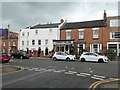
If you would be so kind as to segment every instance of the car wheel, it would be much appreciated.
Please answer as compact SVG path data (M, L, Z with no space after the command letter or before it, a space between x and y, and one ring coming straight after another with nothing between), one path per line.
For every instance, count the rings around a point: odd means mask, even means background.
M52 59L55 61L58 59L55 57Z
M70 58L68 57L65 59L68 61L70 61Z
M103 59L99 59L98 61L99 63L103 63L104 62Z
M20 59L23 59L23 56L20 56Z
M85 62L85 58L81 58L81 62Z
M14 59L14 56L11 56L12 59Z
M5 63L8 63L9 61L10 60L6 60Z

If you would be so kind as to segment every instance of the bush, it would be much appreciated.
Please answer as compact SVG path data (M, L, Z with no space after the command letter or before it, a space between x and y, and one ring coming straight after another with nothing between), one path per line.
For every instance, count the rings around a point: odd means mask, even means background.
M116 51L118 50L114 49L108 49L107 52L107 56L111 61L114 60L115 60L116 54L117 52Z

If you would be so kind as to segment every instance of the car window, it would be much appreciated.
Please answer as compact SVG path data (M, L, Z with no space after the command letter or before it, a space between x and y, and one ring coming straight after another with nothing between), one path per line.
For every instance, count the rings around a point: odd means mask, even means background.
M65 53L61 53L61 55L67 55Z
M99 56L97 54L91 53L89 54L93 56Z
M56 55L60 55L59 51L57 54L56 52Z
M85 53L84 55L89 55L89 53Z

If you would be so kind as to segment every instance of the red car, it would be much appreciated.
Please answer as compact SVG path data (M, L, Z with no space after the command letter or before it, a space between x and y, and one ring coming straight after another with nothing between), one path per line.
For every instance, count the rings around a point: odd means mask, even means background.
M2 63L6 63L9 62L10 58L10 56L5 53L1 53L0 51L0 60L2 60Z

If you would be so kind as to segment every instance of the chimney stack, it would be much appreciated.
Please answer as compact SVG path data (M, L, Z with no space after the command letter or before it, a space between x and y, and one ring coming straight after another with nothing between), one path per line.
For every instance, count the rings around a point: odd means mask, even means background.
M61 18L60 23L64 23L64 19L62 19Z

